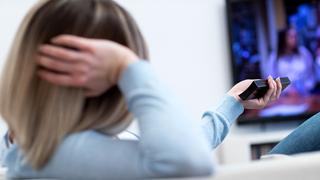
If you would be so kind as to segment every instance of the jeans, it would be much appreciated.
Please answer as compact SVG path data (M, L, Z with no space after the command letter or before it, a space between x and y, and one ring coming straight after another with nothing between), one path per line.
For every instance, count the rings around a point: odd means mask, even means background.
M289 155L308 152L316 151L320 150L320 112L309 119L301 125L289 135L278 144L271 150L269 154L284 154Z

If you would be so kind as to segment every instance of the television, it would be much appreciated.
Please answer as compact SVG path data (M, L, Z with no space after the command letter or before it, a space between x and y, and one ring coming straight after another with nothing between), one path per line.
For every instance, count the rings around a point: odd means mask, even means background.
M305 120L320 111L320 0L227 0L227 10L233 79L234 84L246 79L266 79L270 74L273 78L282 77L289 77L291 81L291 85L283 91L280 98L263 109L259 110L247 110L238 118L238 124L261 123Z

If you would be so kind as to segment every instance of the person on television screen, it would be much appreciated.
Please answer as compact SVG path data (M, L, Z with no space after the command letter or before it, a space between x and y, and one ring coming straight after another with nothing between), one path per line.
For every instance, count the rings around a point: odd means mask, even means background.
M278 33L278 44L276 52L272 52L269 58L266 69L268 74L275 77L289 77L292 83L292 85L286 90L284 94L288 96L299 97L303 97L309 94L315 85L315 76L313 66L313 61L311 53L305 47L298 44L297 34L296 30L292 28L287 29L283 30Z

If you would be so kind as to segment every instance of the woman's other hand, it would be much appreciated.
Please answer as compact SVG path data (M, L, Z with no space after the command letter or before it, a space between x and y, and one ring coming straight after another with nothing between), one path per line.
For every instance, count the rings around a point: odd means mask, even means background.
M264 96L264 97L258 99L246 100L244 101L240 99L239 95L247 89L253 81L254 80L245 80L235 85L228 93L229 95L234 97L235 98L243 105L245 109L261 109L263 108L270 103L279 99L281 93L282 87L279 77L275 80L270 76L269 75L268 80L269 88L267 92Z
M86 88L86 95L90 97L94 96L98 96L102 94L117 83L123 71L132 63L139 59L135 53L134 53L126 47L111 41L105 40L88 39L69 35L62 35L52 39L51 44L41 45L38 52L40 52L37 58L37 62L40 67L39 72L40 77L45 80L56 85Z

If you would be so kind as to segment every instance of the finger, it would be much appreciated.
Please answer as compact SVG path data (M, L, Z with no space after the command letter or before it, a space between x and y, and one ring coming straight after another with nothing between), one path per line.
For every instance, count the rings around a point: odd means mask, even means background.
M38 74L42 79L47 81L55 85L64 86L81 87L83 87L86 82L86 79L83 77L72 77L71 75L65 74L60 74L44 70L40 70L39 69Z
M276 80L277 88L277 99L279 99L282 91L282 85L280 79L281 78L277 78Z
M88 73L90 70L90 65L86 63L76 62L78 63L73 63L62 61L48 57L44 56L39 56L37 59L39 66L45 69L52 71L68 74L75 74L73 75L82 74L88 74Z
M36 62L37 60L38 65L42 67L43 68L48 69L52 71L55 71L63 73L71 73L75 71L75 66L69 63L55 59L45 56L38 56Z
M274 81L271 79L273 78L269 76L268 80L269 88L267 92L263 98L263 100L265 104L269 102L272 95L274 91L274 89L272 81Z
M274 88L273 93L270 99L270 101L272 101L276 100L277 96L277 86L276 82L272 79L272 84Z
M57 45L66 46L68 47L77 49L81 51L92 51L92 47L90 45L90 39L88 39L76 36L70 35L61 35L52 39L51 42Z
M246 109L261 109L265 107L267 103L264 102L266 101L262 98L258 99L254 99L245 101L242 103L244 103L248 106L245 106Z
M79 52L81 51L76 51L61 47L50 45L41 45L39 49L39 52L43 55L52 57L56 59L68 61L75 62L75 61L79 61L84 58L83 53Z

